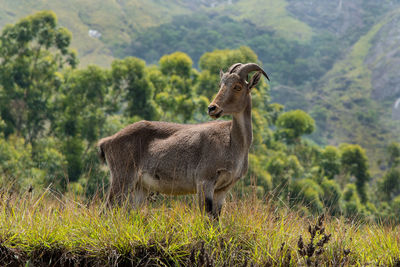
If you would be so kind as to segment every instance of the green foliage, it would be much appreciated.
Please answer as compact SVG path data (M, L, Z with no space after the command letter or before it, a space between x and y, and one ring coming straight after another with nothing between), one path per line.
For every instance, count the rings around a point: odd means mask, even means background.
M321 213L324 206L319 196L322 196L323 192L320 186L314 181L310 179L301 179L293 182L290 186L290 196L292 204L302 204L310 208L310 210L316 213Z
M37 145L37 149L34 160L36 168L37 168L44 172L44 178L41 185L40 183L35 189L39 190L44 187L48 187L49 186L62 192L65 190L65 185L67 182L68 172L68 168L66 156L60 150L61 142L53 137L48 137L39 139Z
M262 187L263 194L274 189L273 187L272 178L270 174L266 169L266 165L265 163L267 159L264 157L257 155L253 154L249 154L249 168L247 176L245 179L245 183L246 185L250 185L252 181L256 180L255 184Z
M355 184L347 184L346 188L345 188L343 193L344 205L344 211L345 215L351 217L360 216L361 213L362 215L363 208L358 194L357 193L357 188Z
M14 25L9 25L3 29L0 39L0 85L0 114L6 125L5 136L14 132L22 136L33 145L41 132L45 131L45 123L47 119L51 119L51 98L58 89L60 85L57 72L67 65L74 67L77 63L74 52L69 49L71 34L64 28L58 27L55 13L44 11L23 19Z
M227 67L229 67L234 64L240 62L244 63L253 62L257 62L258 59L256 54L247 46L242 46L238 49L228 50L216 50L212 52L208 52L203 54L199 60L199 65L201 70L208 70L210 73L219 75L219 71L222 70L226 71Z
M306 134L310 134L314 131L315 127L315 121L305 112L301 110L292 110L294 111L289 111L282 114L277 118L276 125L278 129L277 135L281 138L285 140L289 144L298 143L300 136Z
M192 65L193 63L191 59L187 54L180 52L176 52L169 55L165 55L159 60L159 64L161 72L165 75L169 76L176 75L185 78L189 78L191 75Z
M299 161L295 155L286 155L282 152L270 158L267 164L267 171L271 174L272 178L273 187L277 192L277 194L286 193L287 189L290 184L291 180L295 180L296 178L300 178L304 170Z
M141 117L144 119L151 119L157 116L155 104L151 101L154 93L153 88L146 75L146 66L144 61L137 58L130 57L125 59L112 61L111 72L113 83L113 88L115 92L127 102L127 107L125 111L128 116L132 116L136 115Z
M361 199L362 203L367 203L368 197L366 191L366 183L369 181L370 177L368 169L368 159L366 155L365 151L362 147L358 145L346 144L342 144L340 148L341 152L341 164L345 170L345 171L356 178L357 191Z
M388 157L387 159L389 168L393 167L400 166L400 143L392 142L387 148Z
M35 166L35 162L31 158L32 149L31 145L24 145L24 139L11 135L7 140L1 137L0 138L0 183L2 188L11 187L10 190L17 192L26 190L31 186L40 188L43 186L45 173Z
M203 71L201 56L216 49L234 49L239 46L249 46L259 56L265 68L274 80L283 84L294 85L303 84L307 81L316 80L329 70L340 53L340 45L332 46L332 42L337 42L337 37L326 33L314 37L308 42L299 42L295 40L281 37L281 32L273 32L269 28L250 22L255 18L241 20L237 20L226 15L221 15L214 12L197 12L193 14L174 17L171 22L147 29L136 36L128 49L130 54L142 58L151 63L155 63L162 55L171 53L175 51L182 51L188 54L195 62L199 62L199 66ZM239 54L234 61L226 62L220 61L218 69L209 69L211 74L218 73L220 68L239 62L254 62L253 60L245 61ZM233 11L237 13L247 13L249 6ZM264 21L266 14L259 14ZM266 2L254 4L264 6ZM286 10L281 5L279 10ZM222 53L221 60L225 57Z
M338 149L336 147L332 146L327 146L322 152L320 156L319 162L320 168L321 166L322 175L327 176L328 179L332 179L337 175L340 173L341 163L340 153Z
M394 216L393 216L397 222L399 222L400 214L400 196L395 197L391 203L391 206L393 213Z
M66 160L68 165L68 181L73 182L78 180L83 171L83 164L82 159L84 151L84 147L83 140L78 137L80 136L69 137L65 138L62 150L66 156ZM65 188L66 184L62 187Z
M340 214L341 210L341 205L342 193L341 189L339 185L335 180L323 179L322 183L320 185L323 191L323 194L321 194L322 202L323 200L324 208L325 206L330 214L336 215Z
M391 200L395 197L399 195L400 195L400 169L398 168L392 168L387 172L386 172L379 184L379 188L380 190L383 194L386 201L390 201Z

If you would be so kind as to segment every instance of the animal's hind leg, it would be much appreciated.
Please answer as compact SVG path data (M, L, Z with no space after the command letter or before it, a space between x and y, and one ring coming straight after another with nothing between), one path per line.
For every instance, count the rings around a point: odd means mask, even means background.
M132 184L129 179L125 179L120 175L113 175L112 173L111 177L107 203L109 207L115 204L121 205L122 204L129 198L129 191L133 189L131 189Z

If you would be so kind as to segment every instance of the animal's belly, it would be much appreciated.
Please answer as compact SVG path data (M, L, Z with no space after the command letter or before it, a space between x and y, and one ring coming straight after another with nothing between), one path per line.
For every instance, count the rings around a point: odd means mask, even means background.
M163 179L163 177L155 176L151 175L148 173L144 173L141 178L141 185L148 190L153 192L157 192L165 194L175 195L192 194L196 193L196 186L194 182L188 179L188 180L183 179L179 178L173 178Z

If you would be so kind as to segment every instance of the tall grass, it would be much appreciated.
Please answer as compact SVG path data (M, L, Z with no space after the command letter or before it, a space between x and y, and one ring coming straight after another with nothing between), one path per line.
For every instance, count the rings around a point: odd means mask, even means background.
M15 195L3 192L0 199L0 265L53 266L138 266L146 265L177 266L248 266L329 265L333 266L346 265L371 265L392 266L399 264L400 246L400 226L372 224L363 224L341 218L326 218L318 224L318 218L301 216L297 213L286 208L279 207L266 200L258 200L254 198L228 201L220 220L214 221L200 214L193 197L175 198L150 203L138 211L132 210L125 206L108 209L100 199L86 202L74 196L61 196L48 189L44 193L37 195L30 193ZM309 237L314 230L314 238ZM316 250L311 254L312 246ZM324 242L319 240L328 237Z

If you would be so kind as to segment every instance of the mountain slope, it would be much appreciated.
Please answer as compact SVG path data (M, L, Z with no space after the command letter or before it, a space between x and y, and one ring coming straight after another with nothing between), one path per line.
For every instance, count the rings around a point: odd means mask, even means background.
M72 46L78 50L80 59L83 66L89 64L95 64L103 66L108 66L118 51L114 51L120 46L130 42L133 35L137 32L142 31L148 27L155 26L168 21L175 15L179 14L183 14L191 12L188 6L183 5L181 1L168 1L148 0L144 1L136 0L120 0L116 1L112 0L93 1L87 0L71 0L67 1L55 0L40 0L42 1L30 0L24 1L2 0L2 7L0 10L0 28L9 23L15 23L20 19L28 15L41 10L53 10L57 15L60 25L66 27L72 32L73 36ZM88 33L91 29L99 32L102 37L94 38L89 36Z
M24 1L2 0L2 7L0 11L0 28L9 23L14 23L26 16L40 10L53 10L58 16L60 25L67 27L73 34L72 46L78 50L82 65L93 64L108 66L114 57L124 57L130 54L125 48L129 44L135 41L135 37L140 33L144 32L150 27L155 27L171 22L174 17L181 15L195 15L200 12L211 12L226 16L238 22L247 21L253 23L263 30L278 32L278 36L291 40L309 41L313 34L311 27L290 15L286 10L287 2L283 0L270 0L266 1L254 0L227 1L223 0L171 0L167 1L153 0L103 0L99 1L79 0L62 1L58 0L28 0ZM94 30L100 33L101 37L93 38L88 35L89 30Z
M398 27L400 19L400 9L397 9L386 16L374 26L354 44L344 59L338 61L329 72L327 72L310 95L310 100L315 103L315 107L324 107L328 113L324 126L325 130L324 135L332 143L348 142L361 144L368 149L370 157L374 160L378 160L386 144L394 140L399 140L399 121L393 121L391 112L396 99L400 98L399 82L400 56L400 32Z

